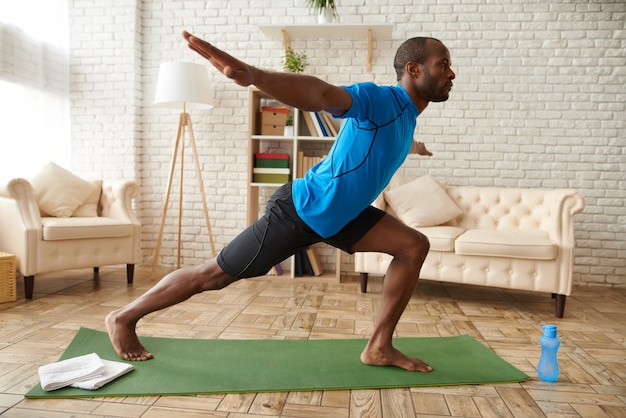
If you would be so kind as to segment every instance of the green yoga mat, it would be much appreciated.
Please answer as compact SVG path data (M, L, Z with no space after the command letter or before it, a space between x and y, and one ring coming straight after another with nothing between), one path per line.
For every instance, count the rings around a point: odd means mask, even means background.
M364 339L313 340L207 340L140 337L142 343L156 358L143 362L134 362L135 370L97 390L65 388L45 393L38 384L26 394L25 398L61 398L78 397L168 395L292 391L359 389L499 383L526 381L527 376L470 336L464 335L455 337L411 338L394 338L394 346L408 355L420 358L430 364L434 370L430 373L409 372L393 367L375 367L362 364L358 357L368 341ZM59 360L67 359L94 352L104 359L120 361L113 349L106 333L82 327Z

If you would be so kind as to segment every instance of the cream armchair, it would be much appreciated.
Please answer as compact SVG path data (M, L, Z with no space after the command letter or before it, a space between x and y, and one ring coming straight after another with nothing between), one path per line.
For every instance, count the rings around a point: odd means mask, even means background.
M0 187L0 251L16 254L16 268L24 277L25 293L26 299L32 299L35 274L90 267L97 273L99 266L121 264L127 264L127 283L132 283L135 264L141 262L141 226L132 210L131 201L138 193L138 187L135 182L122 180L85 182L91 184L87 201L71 212L71 216L49 216L40 206L32 182L21 178L15 178ZM74 190L77 189L67 182L61 182Z

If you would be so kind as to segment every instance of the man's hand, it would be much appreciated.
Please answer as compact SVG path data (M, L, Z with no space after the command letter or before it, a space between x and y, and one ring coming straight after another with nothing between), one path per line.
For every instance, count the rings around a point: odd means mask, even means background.
M194 36L185 30L182 36L187 40L189 48L193 50L205 58L219 71L227 77L231 79L238 85L246 87L253 84L253 75L254 67L250 66L213 46L209 43L201 39Z
M414 141L411 148L410 153L412 154L416 154L424 156L432 156L433 154L429 151L428 151L423 142L420 142Z

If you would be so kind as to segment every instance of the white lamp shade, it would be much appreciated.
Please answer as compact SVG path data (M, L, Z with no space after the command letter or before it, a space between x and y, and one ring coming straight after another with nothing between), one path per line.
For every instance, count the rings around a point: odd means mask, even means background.
M173 62L160 64L159 72L154 102L160 106L176 108L182 108L186 105L194 105L200 107L211 108L210 88L207 70L203 65L187 62Z

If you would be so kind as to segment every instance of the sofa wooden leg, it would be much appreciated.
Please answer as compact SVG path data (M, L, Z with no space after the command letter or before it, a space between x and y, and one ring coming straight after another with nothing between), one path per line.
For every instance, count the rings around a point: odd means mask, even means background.
M134 275L134 264L127 264L127 269L126 267L127 273L127 284L131 284L133 283Z
M559 318L563 318L566 299L566 295L558 294L556 296L556 317Z
M366 293L367 291L368 277L368 273L360 273L361 287L361 293Z
M31 299L33 298L34 280L34 276L24 276L25 296L26 299Z
M93 271L96 276L99 272L99 267L93 267Z

